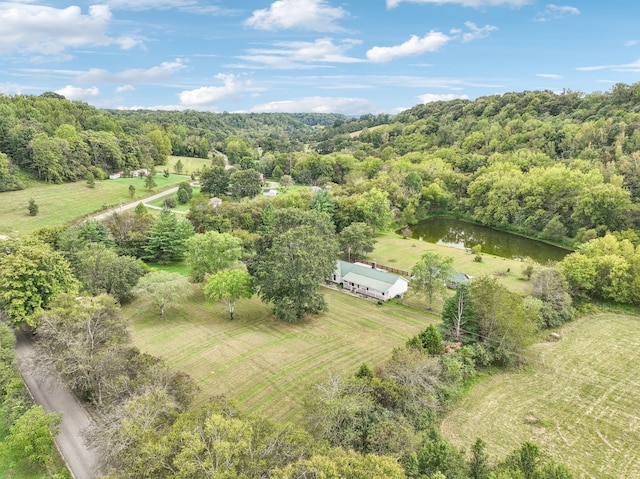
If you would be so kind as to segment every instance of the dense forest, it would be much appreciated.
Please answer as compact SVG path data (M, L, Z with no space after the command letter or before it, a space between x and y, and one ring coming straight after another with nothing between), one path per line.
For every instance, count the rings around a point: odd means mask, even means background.
M588 300L640 304L640 85L615 85L608 93L526 92L419 105L398 115L366 116L208 113L194 112L104 111L54 95L0 97L0 191L28 188L34 182L56 183L105 178L112 172L165 166L170 155L212 158L211 164L192 174L200 183L199 197L185 180L173 201L191 205L181 218L167 208L155 216L142 207L97 221L43 228L18 241L4 241L0 258L0 306L9 325L34 328L43 360L39 367L55 366L67 384L102 420L89 439L101 450L108 477L299 477L532 478L570 478L570 472L527 441L500 461L490 463L482 439L461 452L438 433L438 422L481 372L496 368L510 368L527 363L525 351L539 333L571 321ZM318 285L331 274L336 259L371 253L376 234L393 228L408 233L412 224L431 215L452 215L575 248L560 264L528 270L532 294L517 295L490 277L480 278L448 295L441 293L451 265L437 254L424 254L410 273L413 292L431 301L435 295L444 296L440 327L430 326L394 351L386 364L362 367L348 376L329 378L305 409L305 431L242 414L229 398L215 398L203 408L191 407L196 387L190 378L131 346L119 306L138 294L148 295L162 317L170 302L182 300L197 287L208 301L225 300L232 320L234 302L257 294L279 320L293 323L327 309ZM317 187L272 199L260 196L264 176L286 188L294 184ZM185 262L192 277L152 270L147 265ZM5 369L0 391L3 407L9 407L15 372ZM208 201L213 195L226 200L216 208ZM232 166L226 169L217 152L224 154Z

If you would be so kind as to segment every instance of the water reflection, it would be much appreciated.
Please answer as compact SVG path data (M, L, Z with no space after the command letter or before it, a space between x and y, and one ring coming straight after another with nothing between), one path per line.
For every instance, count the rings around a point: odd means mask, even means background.
M476 245L482 245L482 252L508 258L518 257L523 258L528 257L538 262L543 263L562 260L570 251L542 242L505 232L451 218L431 218L411 226L413 238L437 244L463 249L471 248Z

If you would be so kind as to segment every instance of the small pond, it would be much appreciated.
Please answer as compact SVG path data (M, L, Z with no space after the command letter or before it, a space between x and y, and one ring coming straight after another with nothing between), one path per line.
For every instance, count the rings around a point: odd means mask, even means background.
M571 251L539 241L510 233L493 229L453 218L436 217L425 220L410 226L413 238L437 244L463 249L472 247L478 244L482 245L482 252L506 258L524 258L528 257L543 264L549 261L560 261Z

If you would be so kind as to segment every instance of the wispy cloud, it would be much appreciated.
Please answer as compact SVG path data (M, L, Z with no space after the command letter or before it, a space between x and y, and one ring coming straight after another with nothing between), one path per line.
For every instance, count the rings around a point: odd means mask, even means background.
M461 95L453 94L424 94L417 97L421 103L427 103L439 101L448 101L456 99L469 99L469 96L465 94Z
M563 76L558 74L540 73L539 73L534 76L536 76L542 78L558 80L563 78Z
M387 0L386 4L388 8L394 8L403 3L430 4L454 4L469 7L477 8L497 6L520 7L532 3L533 0Z
M70 85L68 85L56 91L56 93L65 96L69 100L84 100L88 98L95 97L99 95L100 91L97 87L83 88L77 87Z
M116 92L119 93L129 91L135 91L135 87L133 85L127 84L125 85L123 85L116 88Z
M583 71L598 71L605 70L621 72L633 72L635 73L640 72L640 59L638 59L633 62L625 64L614 64L604 65L588 66L576 68L576 70Z
M244 21L245 26L252 28L271 31L289 29L298 29L324 32L339 31L343 30L335 22L347 16L348 12L342 8L330 6L326 0L279 0L272 3L268 9L262 9L254 11L251 17Z
M378 63L388 62L397 58L418 55L428 52L436 51L451 41L451 37L437 31L432 31L423 37L412 35L410 39L400 45L388 47L374 47L367 51L366 56L371 62Z
M638 41L636 40L629 40L624 43L625 48L626 47L629 47L634 46L638 44Z
M240 10L235 10L218 6L204 4L195 0L104 0L103 3L107 4L115 10L144 11L149 10L161 10L176 9L185 12L197 14L222 15L238 14Z
M336 44L331 38L322 38L311 42L276 42L269 48L259 48L249 49L246 55L238 56L241 60L251 63L250 68L259 66L277 69L288 69L311 68L319 64L340 63L356 63L361 62L365 60L347 56L346 52L354 46L360 44L359 40L346 39Z
M235 75L229 74L219 74L215 77L223 82L222 86L210 86L184 91L179 94L181 105L185 107L199 107L209 105L213 105L221 100L236 96L246 92L258 91L258 89L253 87L250 80L244 80Z
M540 22L544 22L563 18L567 16L577 15L581 14L580 13L579 9L575 7L566 5L564 6L560 6L553 4L548 4L544 10L536 15L533 21Z
M463 43L466 43L477 39L484 38L488 37L492 31L498 30L497 26L490 25L486 25L483 27L479 27L474 23L469 21L464 24L469 30L468 32L464 32L459 29L453 29L449 32L454 35L459 35Z
M152 67L148 69L129 69L114 73L108 71L103 69L91 69L78 75L75 80L80 83L96 83L100 82L117 83L147 83L160 81L165 79L178 72L186 67L182 59L179 58L172 62L164 62L157 66Z
M310 112L317 113L340 113L354 115L369 113L375 111L374 105L368 100L359 98L331 97L321 97L316 96L284 101L277 101L256 105L250 109L250 112L259 113L281 112L292 113Z
M83 14L78 5L60 9L47 6L13 2L0 2L0 54L30 54L57 55L68 49L90 46L102 46L117 45L124 49L129 49L142 43L133 36L109 37L106 33L111 23L112 17L109 5L94 5L89 7L88 14Z

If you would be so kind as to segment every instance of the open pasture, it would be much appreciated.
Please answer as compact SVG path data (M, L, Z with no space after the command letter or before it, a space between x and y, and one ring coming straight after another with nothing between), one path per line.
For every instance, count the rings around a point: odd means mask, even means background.
M378 304L323 287L330 311L294 325L277 320L272 314L269 306L261 303L257 298L239 301L236 306L236 319L230 322L226 304L205 302L202 294L197 287L193 296L182 304L170 308L163 320L147 300L139 299L124 307L124 313L128 319L133 341L140 350L164 358L173 368L189 373L200 387L199 403L214 395L223 395L237 402L243 410L252 413L262 413L275 420L298 422L304 399L314 391L314 386L325 379L329 371L352 375L363 362L375 367L389 358L393 348L403 345L409 337L420 331L437 318L396 304Z
M0 193L0 200L3 204L0 208L0 234L15 236L25 235L41 227L66 224L109 206L117 206L132 201L129 192L129 186L133 185L136 190L133 200L138 200L156 193L163 189L184 181L187 177L171 174L168 179L158 173L154 178L158 186L151 193L146 189L142 178L122 178L115 180L95 181L95 188L89 188L84 181L60 184L40 184L18 191ZM34 199L39 208L38 216L29 216L27 207L30 197Z
M486 377L471 388L467 395L443 422L442 429L445 436L459 446L468 448L478 436L488 443L488 453L494 457L501 457L526 440L540 444L554 457L563 462L580 478L640 478L640 379L638 339L640 335L640 317L612 314L598 314L572 322L559 331L562 337L560 341L539 343L533 346L533 354L536 358L531 366L523 370Z

